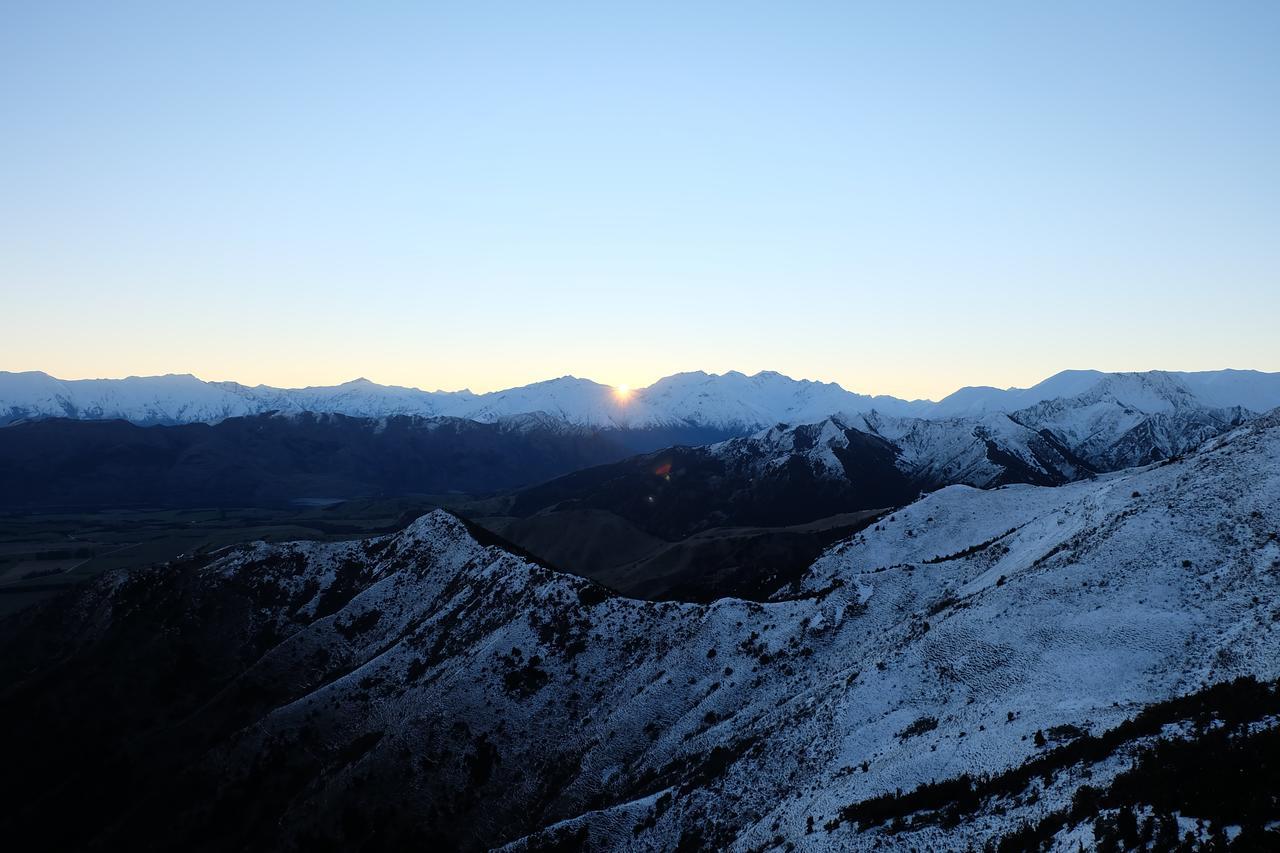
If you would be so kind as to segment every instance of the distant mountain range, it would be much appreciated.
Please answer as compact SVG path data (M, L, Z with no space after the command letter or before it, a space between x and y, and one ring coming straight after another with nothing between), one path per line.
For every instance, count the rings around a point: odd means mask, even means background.
M1022 410L1052 400L1098 394L1144 414L1192 408L1242 408L1257 414L1280 405L1280 373L1227 370L1195 373L1064 371L1028 389L964 388L938 402L851 393L837 384L792 379L776 372L710 374L699 372L675 374L624 396L608 385L569 376L493 393L429 391L376 384L362 378L336 386L285 389L225 382L206 382L189 375L63 381L40 372L0 373L0 424L36 418L119 419L142 425L221 422L225 418L269 413L330 413L369 418L394 416L451 417L489 423L514 415L541 413L568 424L596 428L643 429L695 427L743 434L781 423L794 424L816 422L836 413L939 419Z
M689 415L602 426L571 420L568 409L497 415L496 395L476 417L399 415L359 416L328 412L261 413L205 422L144 426L122 420L28 417L0 430L0 506L22 509L45 507L278 505L301 499L339 499L385 495L476 494L523 489L506 514L522 517L560 507L614 512L651 535L671 542L720 525L793 525L843 513L900 505L921 493L954 484L988 487L1011 483L1053 485L1174 457L1257 415L1250 407L1211 405L1215 400L1263 402L1268 373L1242 385L1236 373L1209 383L1204 375L1152 374L1095 374L1078 394L1041 400L1021 409L959 417L891 415L875 409L814 416L822 407L848 402L837 387L798 382L776 375L702 377L703 395L685 394L666 410ZM501 400L518 409L537 404L528 387ZM797 419L760 428L741 419L762 419L765 411ZM1083 383L1057 377L1042 385L1069 392ZM688 374L652 386L647 392L694 382ZM1005 401L1021 402L1039 395L1010 391ZM629 405L654 405L639 392ZM723 404L732 390L735 408Z

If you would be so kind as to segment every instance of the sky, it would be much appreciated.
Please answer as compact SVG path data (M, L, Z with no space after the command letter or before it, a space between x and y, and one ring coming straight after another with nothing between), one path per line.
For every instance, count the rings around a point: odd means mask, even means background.
M43 370L63 379L177 373L283 386L333 384L359 376L394 385L485 391L568 374L637 387L679 370L775 370L864 392L938 398L964 385L1027 386L1061 369L1280 369L1280 2L643 2L115 3L12 0L0 5L0 370Z

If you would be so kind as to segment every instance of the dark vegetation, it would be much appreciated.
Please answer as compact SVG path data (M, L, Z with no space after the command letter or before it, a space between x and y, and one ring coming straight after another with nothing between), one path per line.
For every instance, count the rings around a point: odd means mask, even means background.
M1001 851L1036 850L1064 827L1098 819L1100 849L1140 849L1138 839L1150 849L1176 850L1186 839L1169 839L1167 827L1174 811L1220 829L1229 825L1244 827L1230 849L1250 850L1277 849L1280 835L1263 827L1280 818L1280 729L1273 718L1280 713L1280 683L1260 683L1249 676L1147 707L1131 720L1097 736L1084 734L1008 771L991 777L962 776L921 785L909 792L897 791L845 806L827 828L833 832L844 822L854 822L861 829L888 824L893 832L930 824L953 826L981 809L996 807L1000 801L1024 795L1037 780L1047 785L1064 769L1095 763L1144 738L1130 769L1120 774L1104 791L1086 785L1077 790L1070 810L1053 813L1035 825L1024 827L995 846ZM1130 822L1136 808L1154 815L1149 827L1139 830ZM1179 722L1191 726L1191 737L1166 735L1163 728ZM1053 730L1065 738L1075 732Z
M933 717L925 716L919 718L896 735L899 739L904 741L910 738L924 734L934 730L938 727L938 720Z
M964 558L983 551L1016 532L1015 527L990 539L961 550L955 553L924 559L922 564L935 564Z

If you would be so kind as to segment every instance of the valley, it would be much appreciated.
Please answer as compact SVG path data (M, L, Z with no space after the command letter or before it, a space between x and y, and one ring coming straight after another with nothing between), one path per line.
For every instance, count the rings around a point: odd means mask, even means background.
M275 542L304 540L335 541L393 531L440 504L425 500L389 499L378 501L355 501L319 508L220 507L207 509L106 509L90 512L0 513L0 617L13 613L105 572L132 570L254 541Z

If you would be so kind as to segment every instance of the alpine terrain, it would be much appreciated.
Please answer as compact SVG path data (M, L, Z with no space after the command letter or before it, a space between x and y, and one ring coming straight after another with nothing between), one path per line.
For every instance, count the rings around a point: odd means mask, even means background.
M412 845L467 849L1004 849L1215 845L1262 850L1279 844L1280 691L1280 411L1235 426L1187 454L1085 479L1061 468L1062 486L984 479L949 485L883 515L758 602L729 597L706 603L637 600L515 554L485 531L437 510L395 534L340 543L255 544L94 580L72 595L0 623L4 724L8 739L5 828L59 847L77 845L263 849L400 849ZM791 442L813 464L844 466L840 453L858 442L879 468L916 477L928 438L887 420L873 434L829 421ZM1031 407L1043 421L995 432L1028 471L1101 462L1057 410ZM706 451L716 458L737 458L733 443ZM1106 399L1082 402L1085 421ZM777 447L781 432L752 439Z

